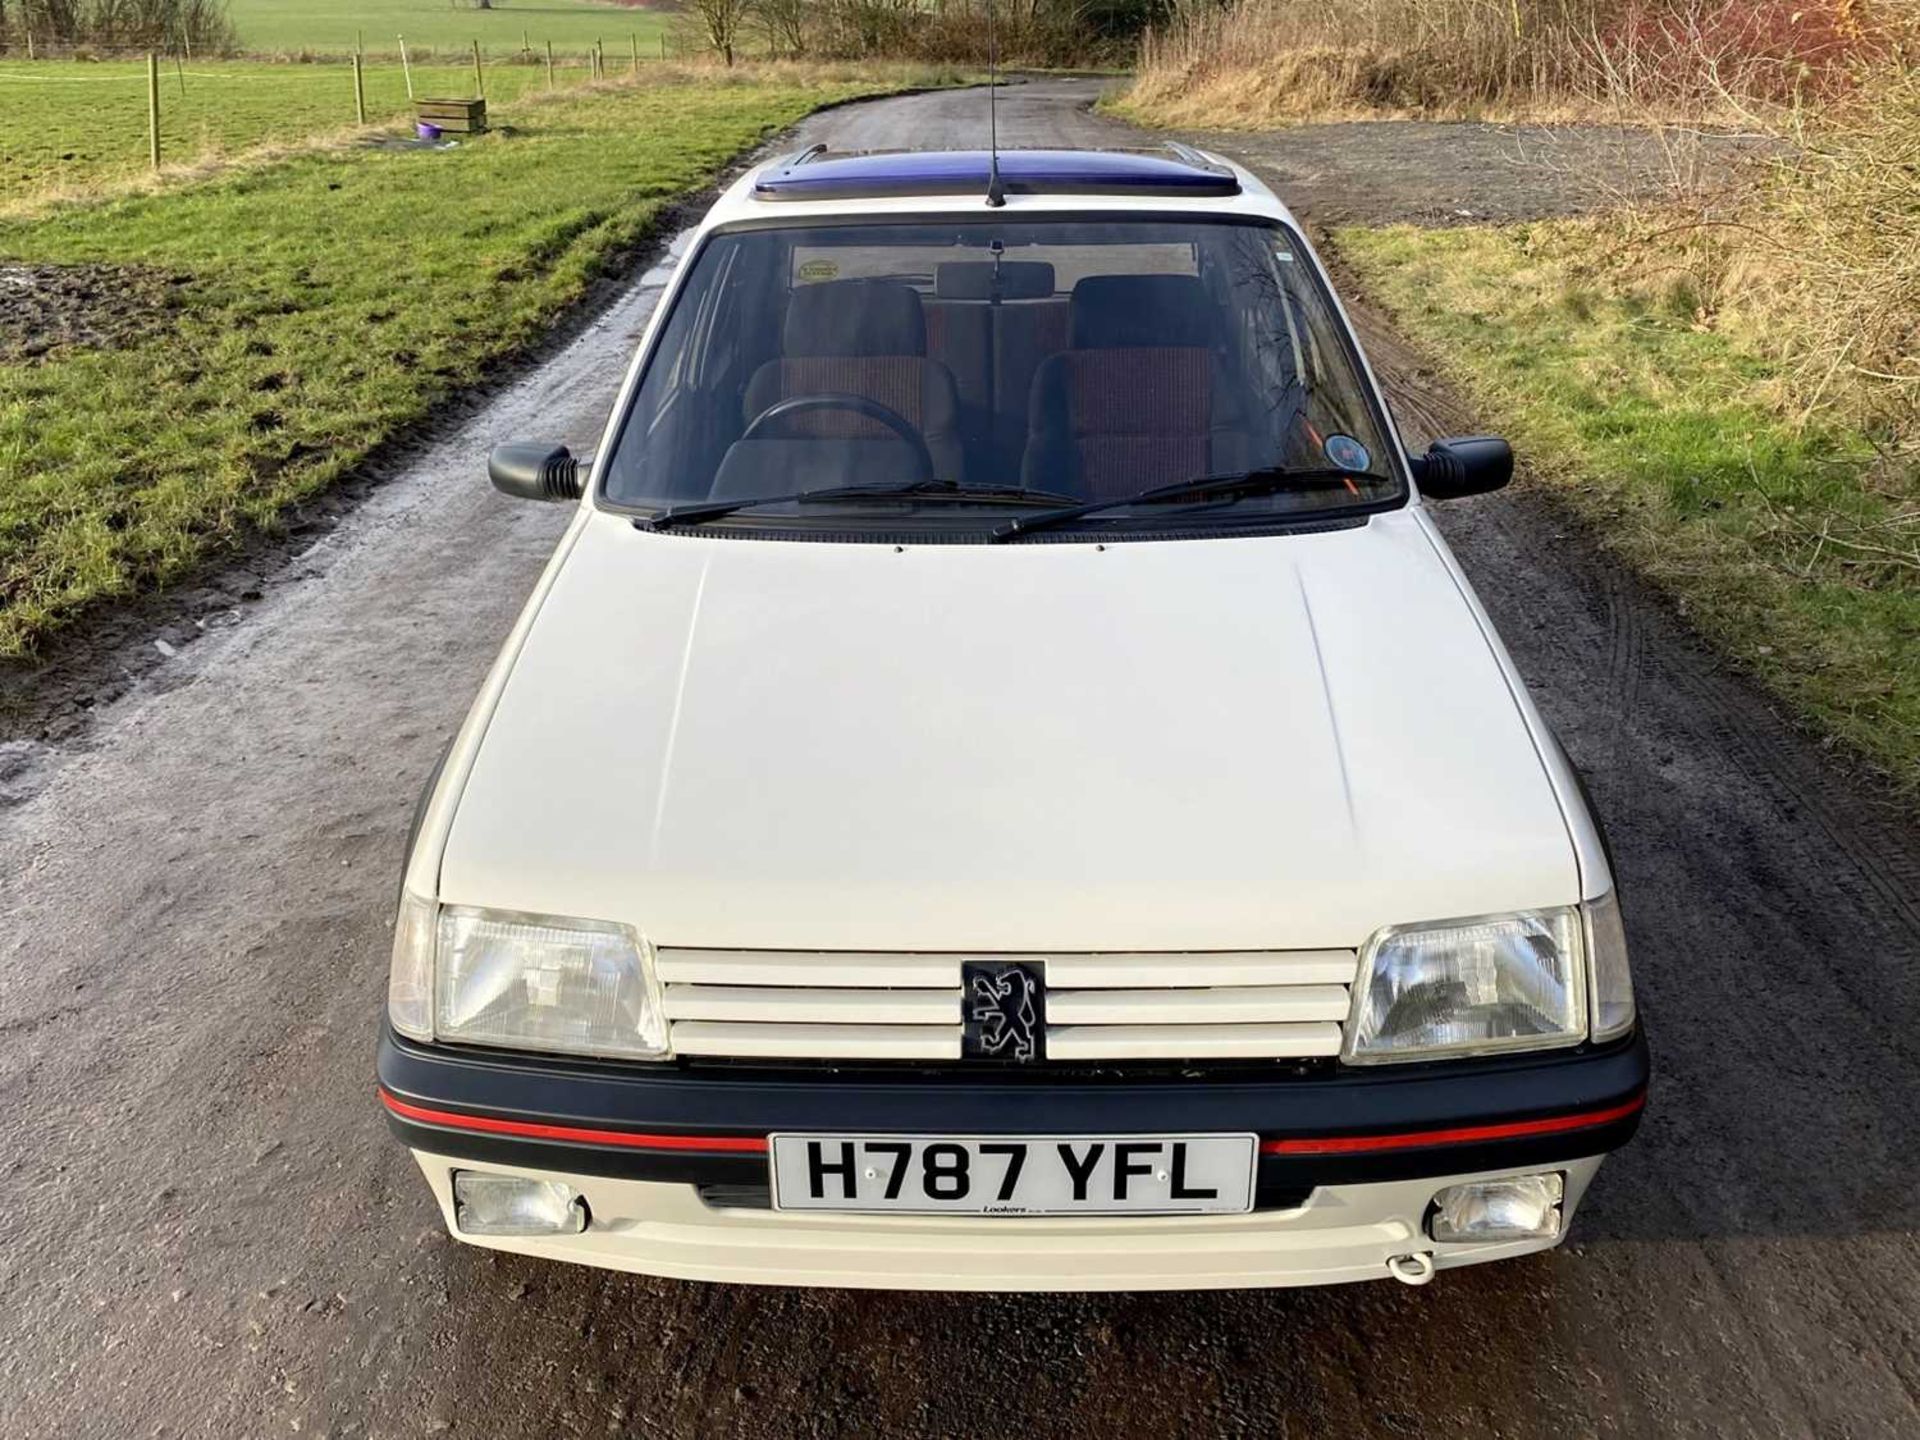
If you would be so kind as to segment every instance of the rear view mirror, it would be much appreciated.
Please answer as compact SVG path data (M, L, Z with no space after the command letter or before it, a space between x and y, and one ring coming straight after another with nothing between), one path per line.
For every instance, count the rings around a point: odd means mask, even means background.
M1491 492L1507 486L1513 475L1513 454L1507 441L1495 436L1450 437L1433 442L1424 456L1409 460L1415 481L1425 498L1447 499Z
M591 457L574 458L566 446L538 441L501 443L492 448L488 460L488 471L492 484L503 493L518 498L548 501L577 500L583 492L585 479L591 467Z

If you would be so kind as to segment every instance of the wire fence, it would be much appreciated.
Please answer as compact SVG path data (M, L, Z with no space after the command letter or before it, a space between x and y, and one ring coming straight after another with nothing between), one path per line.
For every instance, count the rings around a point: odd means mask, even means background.
M587 41L572 37L558 43L524 30L519 44L490 44L476 37L454 44L409 41L403 32L387 37L361 35L353 46L263 53L246 50L206 52L179 38L148 44L101 44L30 38L29 33L0 23L0 63L27 61L82 63L119 61L139 64L150 53L187 62L262 65L291 70L350 66L355 54L368 64L378 60L398 64L403 51L413 63L450 63L468 58L477 46L486 65L519 65L543 68L548 50L560 57L586 61L596 46L605 48L609 63L683 58L705 47L689 48L687 39L666 28L645 36L637 31L621 32L614 23L609 25L610 35ZM612 11L608 19L617 23L618 11Z
M305 62L191 58L182 49L48 54L38 49L30 62L21 50L0 55L0 201L76 186L165 164L185 163L360 126L388 127L414 117L418 102L481 99L497 104L601 81L644 77L649 64L676 56L668 42L634 32L585 45L531 42L503 56L473 41L456 60L446 49L415 51L398 35L391 53L348 54Z

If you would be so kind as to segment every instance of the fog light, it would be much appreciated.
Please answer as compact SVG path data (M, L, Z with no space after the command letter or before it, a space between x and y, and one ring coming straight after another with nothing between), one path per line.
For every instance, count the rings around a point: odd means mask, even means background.
M586 1228L588 1213L584 1198L568 1184L519 1176L455 1170L453 1176L457 1228L463 1233L477 1235L522 1236L579 1233Z
M1461 1184L1436 1193L1428 1221L1429 1235L1438 1243L1483 1243L1555 1237L1560 1231L1563 1176L1556 1172Z

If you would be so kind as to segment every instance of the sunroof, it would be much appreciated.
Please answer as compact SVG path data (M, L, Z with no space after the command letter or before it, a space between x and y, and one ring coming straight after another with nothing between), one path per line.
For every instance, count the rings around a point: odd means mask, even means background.
M999 151L998 166L1002 189L1008 195L1089 194L1204 197L1237 194L1240 187L1232 172L1181 146L1160 153L1032 149ZM836 155L815 148L765 172L755 183L754 194L762 200L836 199L986 193L992 156L986 151L879 152Z

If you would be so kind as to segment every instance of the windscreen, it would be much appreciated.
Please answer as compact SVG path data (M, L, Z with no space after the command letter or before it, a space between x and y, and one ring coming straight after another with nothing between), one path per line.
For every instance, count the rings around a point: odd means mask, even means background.
M1273 224L1103 218L1090 220L981 220L762 228L716 233L697 251L624 421L603 487L607 502L651 512L726 501L738 518L857 531L862 523L986 526L1040 504L1100 503L1099 524L1146 531L1377 506L1401 495L1372 398L1344 330L1291 232ZM1131 498L1197 480L1281 472L1300 482L1218 494L1190 504Z

